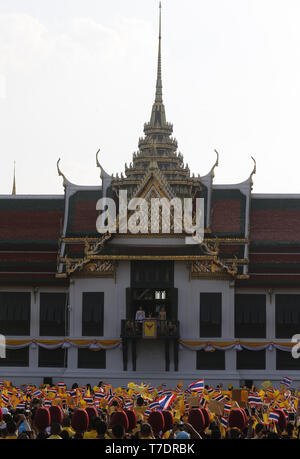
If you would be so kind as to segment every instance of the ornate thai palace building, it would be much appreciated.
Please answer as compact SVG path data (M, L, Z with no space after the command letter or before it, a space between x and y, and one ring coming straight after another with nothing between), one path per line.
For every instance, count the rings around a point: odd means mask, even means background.
M300 360L292 358L292 336L300 331L300 195L254 194L252 190L254 169L247 180L239 184L214 185L214 171L219 158L205 176L193 176L177 149L177 141L172 137L173 125L167 122L162 96L161 59L161 36L160 32L156 90L150 121L144 125L144 136L139 139L138 149L120 177L107 174L96 159L101 177L101 186L83 186L72 184L56 166L63 181L64 192L60 195L0 195L0 332L6 337L6 358L0 358L0 377L14 382L39 384L46 381L87 384L105 380L114 384L124 384L129 381L164 382L171 386L177 381L189 382L203 377L210 384L230 383L236 386L271 380L277 385L284 375L300 381ZM128 198L203 198L205 231L202 244L185 244L186 234L165 233L161 230L155 234L108 233L103 235L97 232L96 223L99 213L95 205L101 197L111 197L117 203L120 190L127 190ZM136 322L136 312L141 306L146 318Z

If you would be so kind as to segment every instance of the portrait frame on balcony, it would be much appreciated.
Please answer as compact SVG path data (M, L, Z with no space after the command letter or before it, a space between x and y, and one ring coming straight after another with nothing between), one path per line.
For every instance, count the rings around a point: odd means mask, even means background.
M156 339L157 337L157 320L154 318L148 318L143 320L143 338L148 339Z

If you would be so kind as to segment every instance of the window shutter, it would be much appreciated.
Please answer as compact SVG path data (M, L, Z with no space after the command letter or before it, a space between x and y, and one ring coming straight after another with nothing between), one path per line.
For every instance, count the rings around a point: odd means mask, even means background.
M104 292L83 292L82 299L82 336L102 336L103 334L104 305Z
M235 338L266 338L266 296L262 294L235 294Z

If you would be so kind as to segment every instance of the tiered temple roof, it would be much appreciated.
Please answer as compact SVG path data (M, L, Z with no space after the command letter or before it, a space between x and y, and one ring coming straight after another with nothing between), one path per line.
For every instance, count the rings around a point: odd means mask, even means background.
M237 285L246 286L253 285L271 287L275 285L289 286L297 284L300 280L300 195L267 195L252 194L252 180L256 166L247 180L238 184L218 185L213 183L215 168L218 164L219 156L208 174L201 177L192 175L181 154L177 150L177 141L172 137L173 125L167 122L162 95L161 46L161 18L160 14L158 57L155 97L149 122L144 125L144 137L139 139L137 152L133 154L132 162L125 166L125 175L120 177L111 175L104 171L96 154L97 164L101 171L102 185L90 186L75 185L65 178L57 163L59 173L63 178L64 194L57 196L24 196L16 194L0 196L0 283L21 285L66 284L69 280L66 269L67 264L72 265L71 260L80 263L93 253L92 248L97 247L97 256L106 260L105 268L110 275L111 260L167 257L174 259L199 260L206 255L208 262L213 261L216 273L221 268L232 275ZM155 192L157 196L190 198L203 197L205 205L205 239L203 245L189 246L184 244L184 238L176 237L177 245L167 239L151 247L147 244L145 235L134 235L140 239L137 245L120 244L121 234L102 240L96 228L97 213L96 204L101 197L112 197L117 199L120 190L128 190L128 199ZM196 264L192 273L202 275L206 268L204 262L202 266Z

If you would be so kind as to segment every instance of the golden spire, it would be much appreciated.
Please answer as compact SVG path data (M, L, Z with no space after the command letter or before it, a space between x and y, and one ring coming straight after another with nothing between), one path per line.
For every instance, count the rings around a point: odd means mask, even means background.
M159 4L159 39L158 58L157 74L156 89L155 102L162 102L162 83L161 64L161 1Z
M15 160L14 163L14 171L13 184L12 191L12 195L16 195L16 187L15 172Z
M166 121L165 109L163 104L162 95L162 83L161 60L161 1L159 4L159 36L158 55L157 72L156 87L155 96L155 100L153 104L150 122L145 125L144 130L145 134L153 134L152 129L163 128L169 131L168 135L172 134L172 125L169 125Z

